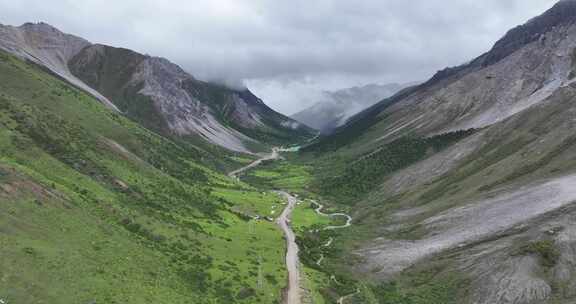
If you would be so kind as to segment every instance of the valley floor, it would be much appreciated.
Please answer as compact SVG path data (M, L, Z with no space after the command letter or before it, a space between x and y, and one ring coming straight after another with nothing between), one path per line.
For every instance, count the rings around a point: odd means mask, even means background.
M324 251L329 251L336 238L330 232L352 226L352 217L344 213L322 213L324 206L311 198L301 199L297 198L313 195L306 191L310 178L306 168L289 163L282 159L279 152L293 152L299 149L282 150L275 148L271 154L262 157L244 167L229 173L230 177L237 179L242 175L246 174L247 180L255 180L250 178L256 176L259 185L268 185L277 189L275 192L282 196L288 203L276 221L284 232L287 243L286 264L289 279L287 288L284 294L284 303L289 304L312 303L330 303L335 302L339 304L347 303L360 293L360 289L349 286L342 288L342 284L335 275L324 269L322 263L326 257ZM298 238L302 238L307 234L320 238L328 238L323 245L315 248L320 251L313 254L319 255L317 262L307 265L310 261L301 263L298 257L299 245L303 244L302 240L297 242L293 229L297 231ZM279 164L268 163L271 169L261 169L257 167L271 161L277 161L281 158L283 163ZM278 190L281 186L289 189L295 193L291 194L282 189ZM333 221L344 217L345 222L338 224ZM305 251L304 256L309 256L311 253ZM334 284L340 285L338 289L334 289ZM341 292L350 290L354 291L346 293Z

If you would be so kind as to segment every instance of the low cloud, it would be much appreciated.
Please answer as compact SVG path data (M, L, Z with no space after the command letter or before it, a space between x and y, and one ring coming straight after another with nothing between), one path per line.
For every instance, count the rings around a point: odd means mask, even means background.
M49 2L37 0L0 0L0 11L4 12L1 23L17 25L27 21L45 21L67 32L75 34L96 42L131 48L141 52L166 57L181 65L198 78L223 82L237 87L246 84L273 106L287 113L295 112L313 101L314 92L375 82L404 82L424 79L443 67L460 64L488 50L495 41L509 29L541 13L554 4L554 0L461 0L457 1L425 0L402 1L398 0L297 0L287 1L265 0L131 0L115 1L93 0L54 0Z

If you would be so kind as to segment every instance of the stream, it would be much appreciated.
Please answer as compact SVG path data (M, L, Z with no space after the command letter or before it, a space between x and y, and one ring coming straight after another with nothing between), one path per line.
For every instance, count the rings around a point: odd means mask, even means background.
M298 258L299 247L296 242L296 236L290 225L290 219L293 211L297 204L298 199L285 191L277 191L276 193L284 197L287 202L287 206L276 220L276 224L280 227L284 234L287 246L285 261L288 274L288 285L285 294L285 304L301 304L300 285L299 256ZM246 166L229 173L228 176L238 180L238 175L250 169L257 167L265 161L278 159L280 157L279 152L289 152L293 149L283 149L274 147L270 154L264 156L258 159ZM332 230L345 228L351 226L352 219L349 215L342 213L326 214L322 212L324 206L314 201L312 202L318 206L315 210L316 213L323 216L332 217L340 216L348 218L346 224L338 226L329 226L324 228L324 230ZM345 300L355 295L358 291L356 293L341 297L336 303L343 304ZM323 247L328 247L332 245L334 239L332 237ZM319 266L324 258L323 254L317 263Z

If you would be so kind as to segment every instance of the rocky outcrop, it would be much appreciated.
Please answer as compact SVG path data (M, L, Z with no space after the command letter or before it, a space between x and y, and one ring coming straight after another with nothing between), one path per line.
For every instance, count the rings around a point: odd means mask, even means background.
M544 14L531 20L525 24L517 27L511 30L501 39L496 43L490 52L478 60L484 67L495 63L505 58L526 45L539 40L543 42L547 39L546 34L551 31L555 30L556 27L564 27L572 25L576 22L576 1L570 0L558 1L556 5Z
M163 58L147 56L127 49L118 48L90 43L84 39L63 33L45 23L33 24L29 23L18 27L0 26L0 48L41 65L73 84L91 94L111 108L120 112L152 130L168 135L173 135L181 137L198 136L212 143L234 151L250 153L250 147L266 144L276 145L311 137L312 130L272 110L248 90L238 90L198 80L177 65Z
M86 91L111 108L117 110L113 103L97 91L87 85L72 74L68 67L68 62L84 48L91 43L81 38L71 35L63 33L57 29L45 23L26 23L19 27L0 25L0 49L8 52L47 68L53 73L63 78L75 86Z
M306 136L308 129L299 125L295 128L284 127L284 123L294 121L270 109L259 99L247 90L236 90L198 80L177 65L163 58L147 56L129 50L99 45L95 45L84 48L69 64L74 74L111 99L126 115L155 130L180 136L198 135L212 143L240 152L248 152L246 145L255 145L258 141L273 142L283 136L289 141L291 137Z
M195 79L176 65L163 58L147 57L137 67L126 87L140 87L136 94L147 97L152 101L153 107L165 121L169 130L180 136L198 134L210 142L224 147L231 150L242 152L249 152L244 143L254 140L233 129L226 127L218 121L210 106L201 101L183 87L183 83L190 81L194 83Z

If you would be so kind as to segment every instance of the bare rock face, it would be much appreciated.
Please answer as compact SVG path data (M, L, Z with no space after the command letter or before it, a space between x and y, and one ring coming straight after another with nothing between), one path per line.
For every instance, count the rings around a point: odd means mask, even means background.
M44 23L34 24L28 23L18 27L0 26L0 49L44 66L67 81L91 94L111 108L118 111L149 128L167 135L186 136L199 136L209 142L234 151L251 153L246 146L252 146L256 143L280 144L312 136L312 130L270 109L259 99L247 90L236 90L198 80L178 66L166 59L143 55L127 49L92 44L81 38L66 34Z
M572 0L564 0L558 2L554 7L544 14L531 20L527 23L510 30L503 38L498 41L490 52L486 56L481 59L482 65L487 66L497 62L513 53L520 48L535 41L547 39L543 36L557 27L564 27L569 26L575 23L576 9L576 2Z
M71 35L65 34L53 27L45 23L27 23L19 27L7 26L0 25L0 49L36 63L46 67L54 73L70 82L72 84L88 92L108 106L116 110L115 105L105 97L85 84L72 74L68 68L68 61L70 60L84 48L91 43L81 38Z
M357 122L369 115L376 122L359 132L357 140L347 144L367 154L395 138L409 135L428 136L459 130L478 128L476 133L440 152L382 178L382 183L356 208L356 218L367 223L378 235L362 244L355 252L362 262L357 264L355 270L379 280L393 280L435 259L446 263L442 271L456 273L465 278L467 295L457 303L483 304L502 303L527 304L552 302L566 304L576 302L576 269L575 265L576 237L574 222L576 211L576 160L573 156L576 146L576 138L573 131L576 126L576 0L560 2L545 14L511 31L487 53L465 65L442 71L426 83L393 97L391 104L376 106L358 116Z
M265 135L285 134L289 136L306 134L306 129L302 127L294 129L282 126L285 121L293 121L271 110L259 99L247 90L240 91L201 81L196 79L177 65L163 58L145 56L129 50L97 45L86 47L69 64L74 74L108 97L128 116L157 131L184 136L198 135L210 142L238 152L249 152L245 145L268 139Z
M558 27L542 36L542 39L528 44L507 57L493 64L467 74L448 84L441 83L427 89L415 93L393 105L386 112L397 118L396 127L389 127L382 135L381 140L396 136L407 130L415 130L421 134L432 134L474 128L482 128L493 124L512 116L545 100L560 87L568 85L572 80L572 68L576 41L565 37L576 37L576 26Z
M425 83L411 89L402 91L389 99L385 100L350 118L345 125L337 129L336 134L345 130L356 129L360 133L370 130L370 133L381 135L371 145L377 145L409 133L425 136L452 131L473 128L482 128L504 120L545 100L556 90L571 83L575 76L574 65L576 41L576 1L561 1L545 13L509 31L490 51L463 65L442 70ZM369 119L374 122L366 123Z
M576 74L575 68L576 28L576 1L561 1L546 13L510 31L488 52L464 65L439 71L432 79L423 84L392 97L351 118L348 123L336 131L357 128L380 136L365 144L375 146L407 134L426 136L459 130L474 128L483 128L502 121L527 109L542 103L556 91L572 83ZM375 122L368 124L364 123L371 118Z
M216 118L211 108L198 99L187 90L183 89L183 83L187 81L195 82L196 80L176 65L163 58L155 58L151 57L144 60L138 67L129 84L135 86L143 86L138 93L148 97L152 100L155 106L166 120L170 130L179 135L199 134L209 141L231 150L242 152L250 152L244 147L244 143L253 140L239 132L233 129L223 126Z

